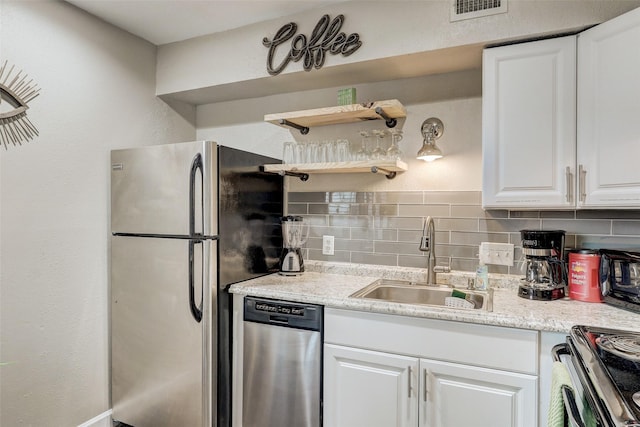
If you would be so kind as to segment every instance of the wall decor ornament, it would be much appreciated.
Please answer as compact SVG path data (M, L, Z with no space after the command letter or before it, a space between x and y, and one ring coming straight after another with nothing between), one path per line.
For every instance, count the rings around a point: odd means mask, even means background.
M309 71L313 68L319 69L323 66L327 53L349 56L360 48L362 44L358 33L347 34L341 31L345 17L341 14L332 19L327 15L323 15L318 22L309 37L303 34L296 34L297 24L291 22L282 26L271 40L267 37L263 38L263 45L268 48L267 67L268 73L273 76L280 74L291 61L297 62L303 59L303 67L305 71ZM278 48L291 39L289 51L279 64L274 65L274 61Z
M0 143L6 150L9 144L15 146L32 139L40 134L36 128L27 117L28 103L38 96L40 92L40 88L33 81L33 79L28 80L27 74L23 74L22 70L16 70L14 73L15 66L11 65L9 69L6 59L0 68Z

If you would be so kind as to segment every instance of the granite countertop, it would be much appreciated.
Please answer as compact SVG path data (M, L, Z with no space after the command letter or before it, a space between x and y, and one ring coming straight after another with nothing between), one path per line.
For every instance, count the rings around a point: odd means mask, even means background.
M306 262L306 272L299 276L284 276L272 274L232 285L229 292L236 294L318 304L333 308L483 324L551 332L568 332L573 325L588 325L627 330L640 331L640 315L605 304L575 301L567 298L553 301L532 301L517 296L518 276L490 275L490 284L493 289L493 311L461 309L396 303L355 298L348 298L352 293L381 278L424 282L426 270L418 269L336 263ZM467 272L438 273L438 282L464 288L472 274Z

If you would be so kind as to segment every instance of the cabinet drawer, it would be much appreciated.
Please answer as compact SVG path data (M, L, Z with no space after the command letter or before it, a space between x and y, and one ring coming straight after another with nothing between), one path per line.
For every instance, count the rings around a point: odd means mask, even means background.
M473 365L537 375L538 333L534 331L511 328L391 315L326 308L325 313L325 342L361 348Z

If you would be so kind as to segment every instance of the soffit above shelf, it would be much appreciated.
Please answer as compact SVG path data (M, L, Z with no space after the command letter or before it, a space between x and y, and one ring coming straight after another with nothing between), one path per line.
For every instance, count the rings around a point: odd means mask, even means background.
M194 105L200 105L302 91L377 82L476 69L480 69L482 64L482 53L484 43L437 50L333 66L327 65L320 70L304 71L285 73L275 76L267 76L260 78L169 93L156 93L163 99L183 102Z

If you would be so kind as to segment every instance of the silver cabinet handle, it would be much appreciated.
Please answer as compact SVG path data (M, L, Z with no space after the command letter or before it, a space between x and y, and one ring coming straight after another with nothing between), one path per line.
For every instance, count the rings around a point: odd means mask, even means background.
M586 198L586 175L587 171L586 170L581 163L579 166L578 172L579 178L579 189L580 193L579 200L581 202L585 202Z
M408 397L411 398L411 394L412 388L411 384L412 380L412 370L411 366L408 366Z
M569 204L573 203L573 174L571 173L571 169L568 165L565 172L566 178L566 200Z
M427 402L428 392L428 386L427 388L428 382L428 370L425 368L423 371L423 401L426 402Z

